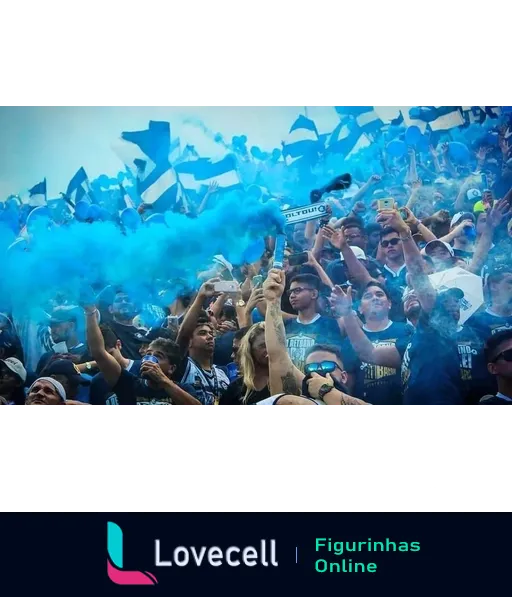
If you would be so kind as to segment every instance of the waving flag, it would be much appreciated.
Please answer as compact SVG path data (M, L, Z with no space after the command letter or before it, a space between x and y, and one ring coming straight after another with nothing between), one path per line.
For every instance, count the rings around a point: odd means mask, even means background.
M29 195L28 200L25 202L32 207L37 207L46 205L47 201L46 199L47 195L46 177L43 181L37 184L29 190Z
M420 120L427 123L431 131L446 131L464 125L465 121L462 115L462 111L461 107L455 106L424 106L420 107L414 107L409 110L409 114L410 118Z
M311 120L302 115L300 115L292 126L286 139L283 143L283 157L289 157L293 160L305 156L315 156L321 147L319 136L315 123Z
M352 119L345 119L336 127L327 143L327 151L342 154L347 159L351 157L361 149L371 144L371 139L366 135L361 127L357 125L357 122Z
M178 181L176 173L170 162L173 149L170 138L170 126L168 122L150 121L148 129L143 131L123 132L120 139L113 145L113 149L124 162L128 169L136 173L138 192L143 202L152 206L155 211L162 212L172 208L176 202L178 190Z
M242 184L238 173L235 155L229 154L222 159L216 161L204 158L195 158L191 155L191 159L176 166L176 170L180 181L184 188L188 191L198 191L203 184L207 186L216 182L220 189L228 191L240 188Z
M88 177L83 167L81 167L75 174L69 183L65 195L66 199L74 206L78 201L85 200L91 203L93 198L89 183Z

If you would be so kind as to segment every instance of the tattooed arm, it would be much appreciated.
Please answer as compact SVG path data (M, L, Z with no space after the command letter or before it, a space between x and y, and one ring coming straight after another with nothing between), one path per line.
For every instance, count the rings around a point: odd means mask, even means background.
M267 307L265 319L265 335L266 345L269 361L269 372L270 390L272 395L282 393L300 396L302 383L304 376L293 364L288 354L286 344L286 335L281 310L281 298L284 291L285 281L285 274L281 270L273 269L269 273L268 277L263 286L264 296L267 302Z

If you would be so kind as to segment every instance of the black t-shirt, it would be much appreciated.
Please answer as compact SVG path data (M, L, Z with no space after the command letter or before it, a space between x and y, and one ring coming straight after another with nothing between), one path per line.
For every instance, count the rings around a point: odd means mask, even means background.
M493 335L501 331L512 329L512 316L507 317L503 317L493 314L488 311L482 311L476 313L466 322L466 326L473 328L478 334L483 342L485 342Z
M254 390L250 392L245 402L242 400L246 392L246 387L243 382L243 378L240 377L231 383L220 399L219 404L222 405L253 405L262 400L270 397L270 391L267 385L261 390Z
M89 403L95 405L114 405L118 403L113 390L106 382L102 373L99 373L93 377L89 389ZM141 361L132 361L131 367L126 370L137 377L140 371Z
M285 320L286 339L288 351L291 359L296 367L303 371L305 362L306 352L314 345L319 343L324 344L330 344L340 347L342 342L342 338L337 321L333 319L319 315L316 319L307 324L300 323L297 319L289 320Z
M461 381L465 402L469 404L477 404L484 394L490 394L497 391L497 379L488 372L484 354L484 341L481 335L473 328L466 324L455 335L459 353Z
M408 338L402 338L396 342L396 347L402 359L401 372L402 376L403 404L463 404L464 400L460 375L460 363L456 339L442 333L432 326L428 317L423 316L420 320L413 335Z
M345 340L342 351L345 368L348 372L355 374L355 381L354 396L376 405L393 404L402 404L402 386L400 370L362 362L358 358L349 341ZM375 347L384 346L394 346L398 340L410 337L414 330L411 325L398 322L392 322L387 329L375 332L363 329L365 334Z
M141 344L136 338L145 335L146 331L143 329L138 328L132 325L124 325L113 320L109 322L109 326L113 331L122 344L121 352L123 357L134 360L140 359L139 349Z
M144 380L123 369L117 383L112 390L112 394L108 399L108 404L115 405L173 405L172 399L162 390L154 390L146 384ZM189 385L176 384L193 397L197 397L193 387Z

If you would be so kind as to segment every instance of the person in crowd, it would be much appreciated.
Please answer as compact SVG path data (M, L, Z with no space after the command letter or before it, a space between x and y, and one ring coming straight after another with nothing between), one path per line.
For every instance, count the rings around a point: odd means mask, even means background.
M357 217L348 217L343 220L342 226L343 232L349 246L355 247L359 247L362 251L366 253L366 251L368 240L367 232L362 221Z
M453 247L443 240L438 239L429 242L423 250L425 255L431 258L436 272L444 271L457 265L457 259L455 256Z
M302 405L311 403L316 404L345 405L361 405L368 404L348 394L346 386L347 376L339 348L331 345L315 344L306 352L304 373L294 365L287 349L285 329L281 313L280 303L285 287L284 272L277 269L271 269L264 284L264 295L267 302L265 325L265 340L269 363L269 381L271 397L258 404L297 404Z
M47 352L42 355L36 369L36 373L40 374L53 356L59 353L65 353L71 355L75 363L83 363L90 360L86 344L79 338L78 325L81 314L80 309L76 307L70 307L62 306L55 308L51 314L50 324L51 338L54 345L53 350ZM55 348L59 348L58 352Z
M486 306L485 310L481 310L471 317L468 324L477 330L481 337L485 339L492 335L507 329L512 329L512 263L508 263L496 268L489 272L485 283L484 292L486 299Z
M342 338L337 322L333 318L322 316L318 311L318 302L321 283L319 277L309 274L294 276L290 285L289 296L291 305L298 313L296 320L287 320L285 326L288 350L294 363L299 369L303 370L307 349L318 343L325 343L339 345Z
M196 398L196 392L192 386L183 386L173 381L172 376L179 364L181 359L178 345L169 340L161 339L155 340L150 344L140 368L139 377L123 368L116 358L107 352L102 334L98 322L98 309L88 304L85 308L87 327L87 340L93 357L113 394L108 397L108 404L115 405L173 405L177 404L188 405L198 405L202 403Z
M221 405L231 404L236 405L251 405L270 397L268 363L268 357L265 340L265 323L253 324L242 338L236 357L240 365L241 376L230 384L220 401Z
M507 405L512 405L512 329L506 329L493 334L487 341L485 347L485 358L489 373L496 377L498 390L495 394L482 396L479 404L490 405L495 405L500 404Z
M379 223L374 222L367 225L365 230L367 237L367 245L366 252L370 258L376 258L377 249L380 241L381 229L382 229Z
M210 279L202 285L183 322L178 335L177 341L182 354L185 358L179 372L182 384L194 387L195 393L199 398L200 402L205 405L211 405L218 404L223 394L229 386L229 379L223 370L212 363L215 346L215 329L204 312L203 308L206 302L212 299L216 294L214 286L216 279Z
M362 291L358 311L365 321L361 329L374 346L394 346L396 342L410 336L412 332L411 326L402 322L394 322L390 320L391 298L386 286L373 281L368 283ZM353 389L353 394L372 404L402 404L402 388L399 368L380 367L372 363L361 362L354 353L349 341L345 340L342 352L345 356L346 369L355 376L355 385Z
M116 289L113 301L109 309L112 319L109 323L110 327L122 344L122 353L125 358L136 360L140 357L139 353L140 345L140 336L145 334L146 330L139 328L134 325L134 319L141 310L141 306L137 304L127 292L121 289Z
M474 214L467 212L458 212L453 217L451 221L449 234L439 239L447 243L453 242L453 248L454 256L463 260L469 265L473 257L477 233L475 224L476 222Z
M362 361L385 367L401 369L403 397L403 404L463 404L463 399L458 352L454 335L457 329L460 315L460 301L464 295L459 288L449 289L444 292L436 292L424 270L420 252L413 240L411 231L396 210L383 210L378 217L384 226L389 226L398 231L404 249L405 263L409 272L411 282L421 306L421 314L413 335L402 339L391 346L374 346L364 333L352 309L352 293L350 287L346 293L338 286L333 292L332 299L333 309L344 318L344 325L354 350ZM436 371L436 375L432 377L432 371Z
M77 366L70 359L52 359L41 372L41 377L50 377L58 381L65 389L67 400L77 400L85 403L89 402L89 396L88 391L80 392L81 388L85 386L89 386L90 382L85 376L81 375L80 371Z
M66 405L67 397L65 389L59 381L51 377L45 377L43 376L36 379L28 390L25 403L27 405Z
M124 358L121 351L122 347L122 343L107 324L101 324L100 328L103 338L106 350L119 364L122 368L138 377L140 373L141 360L135 360ZM89 391L89 403L94 405L103 404L115 405L117 398L110 387L105 380L103 373L99 372L91 379ZM144 339L149 341L140 357L144 357L151 342L159 337L167 338L166 334L167 328L157 328L162 335L162 337L152 333L151 340L144 335Z
M14 357L0 358L0 396L5 400L5 404L10 405L23 405L25 402L25 394L23 386L27 378L27 372L20 360Z

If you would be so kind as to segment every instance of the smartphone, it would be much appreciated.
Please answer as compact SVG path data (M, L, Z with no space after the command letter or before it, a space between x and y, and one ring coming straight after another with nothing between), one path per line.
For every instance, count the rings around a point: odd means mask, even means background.
M290 266L296 266L305 264L308 260L308 253L306 252L300 252L302 253L298 253L290 255L288 261Z
M254 276L253 280L252 280L254 288L259 287L262 285L263 281L263 276L261 275L258 275Z
M394 199L391 197L383 199L379 199L377 202L378 208L379 211L384 210L389 210L394 208Z
M237 293L239 289L239 284L235 281L230 281L222 280L224 281L214 282L214 288L215 292L228 293Z
M405 220L407 220L408 215L405 209L401 208L400 207L399 212L400 214L402 219Z

